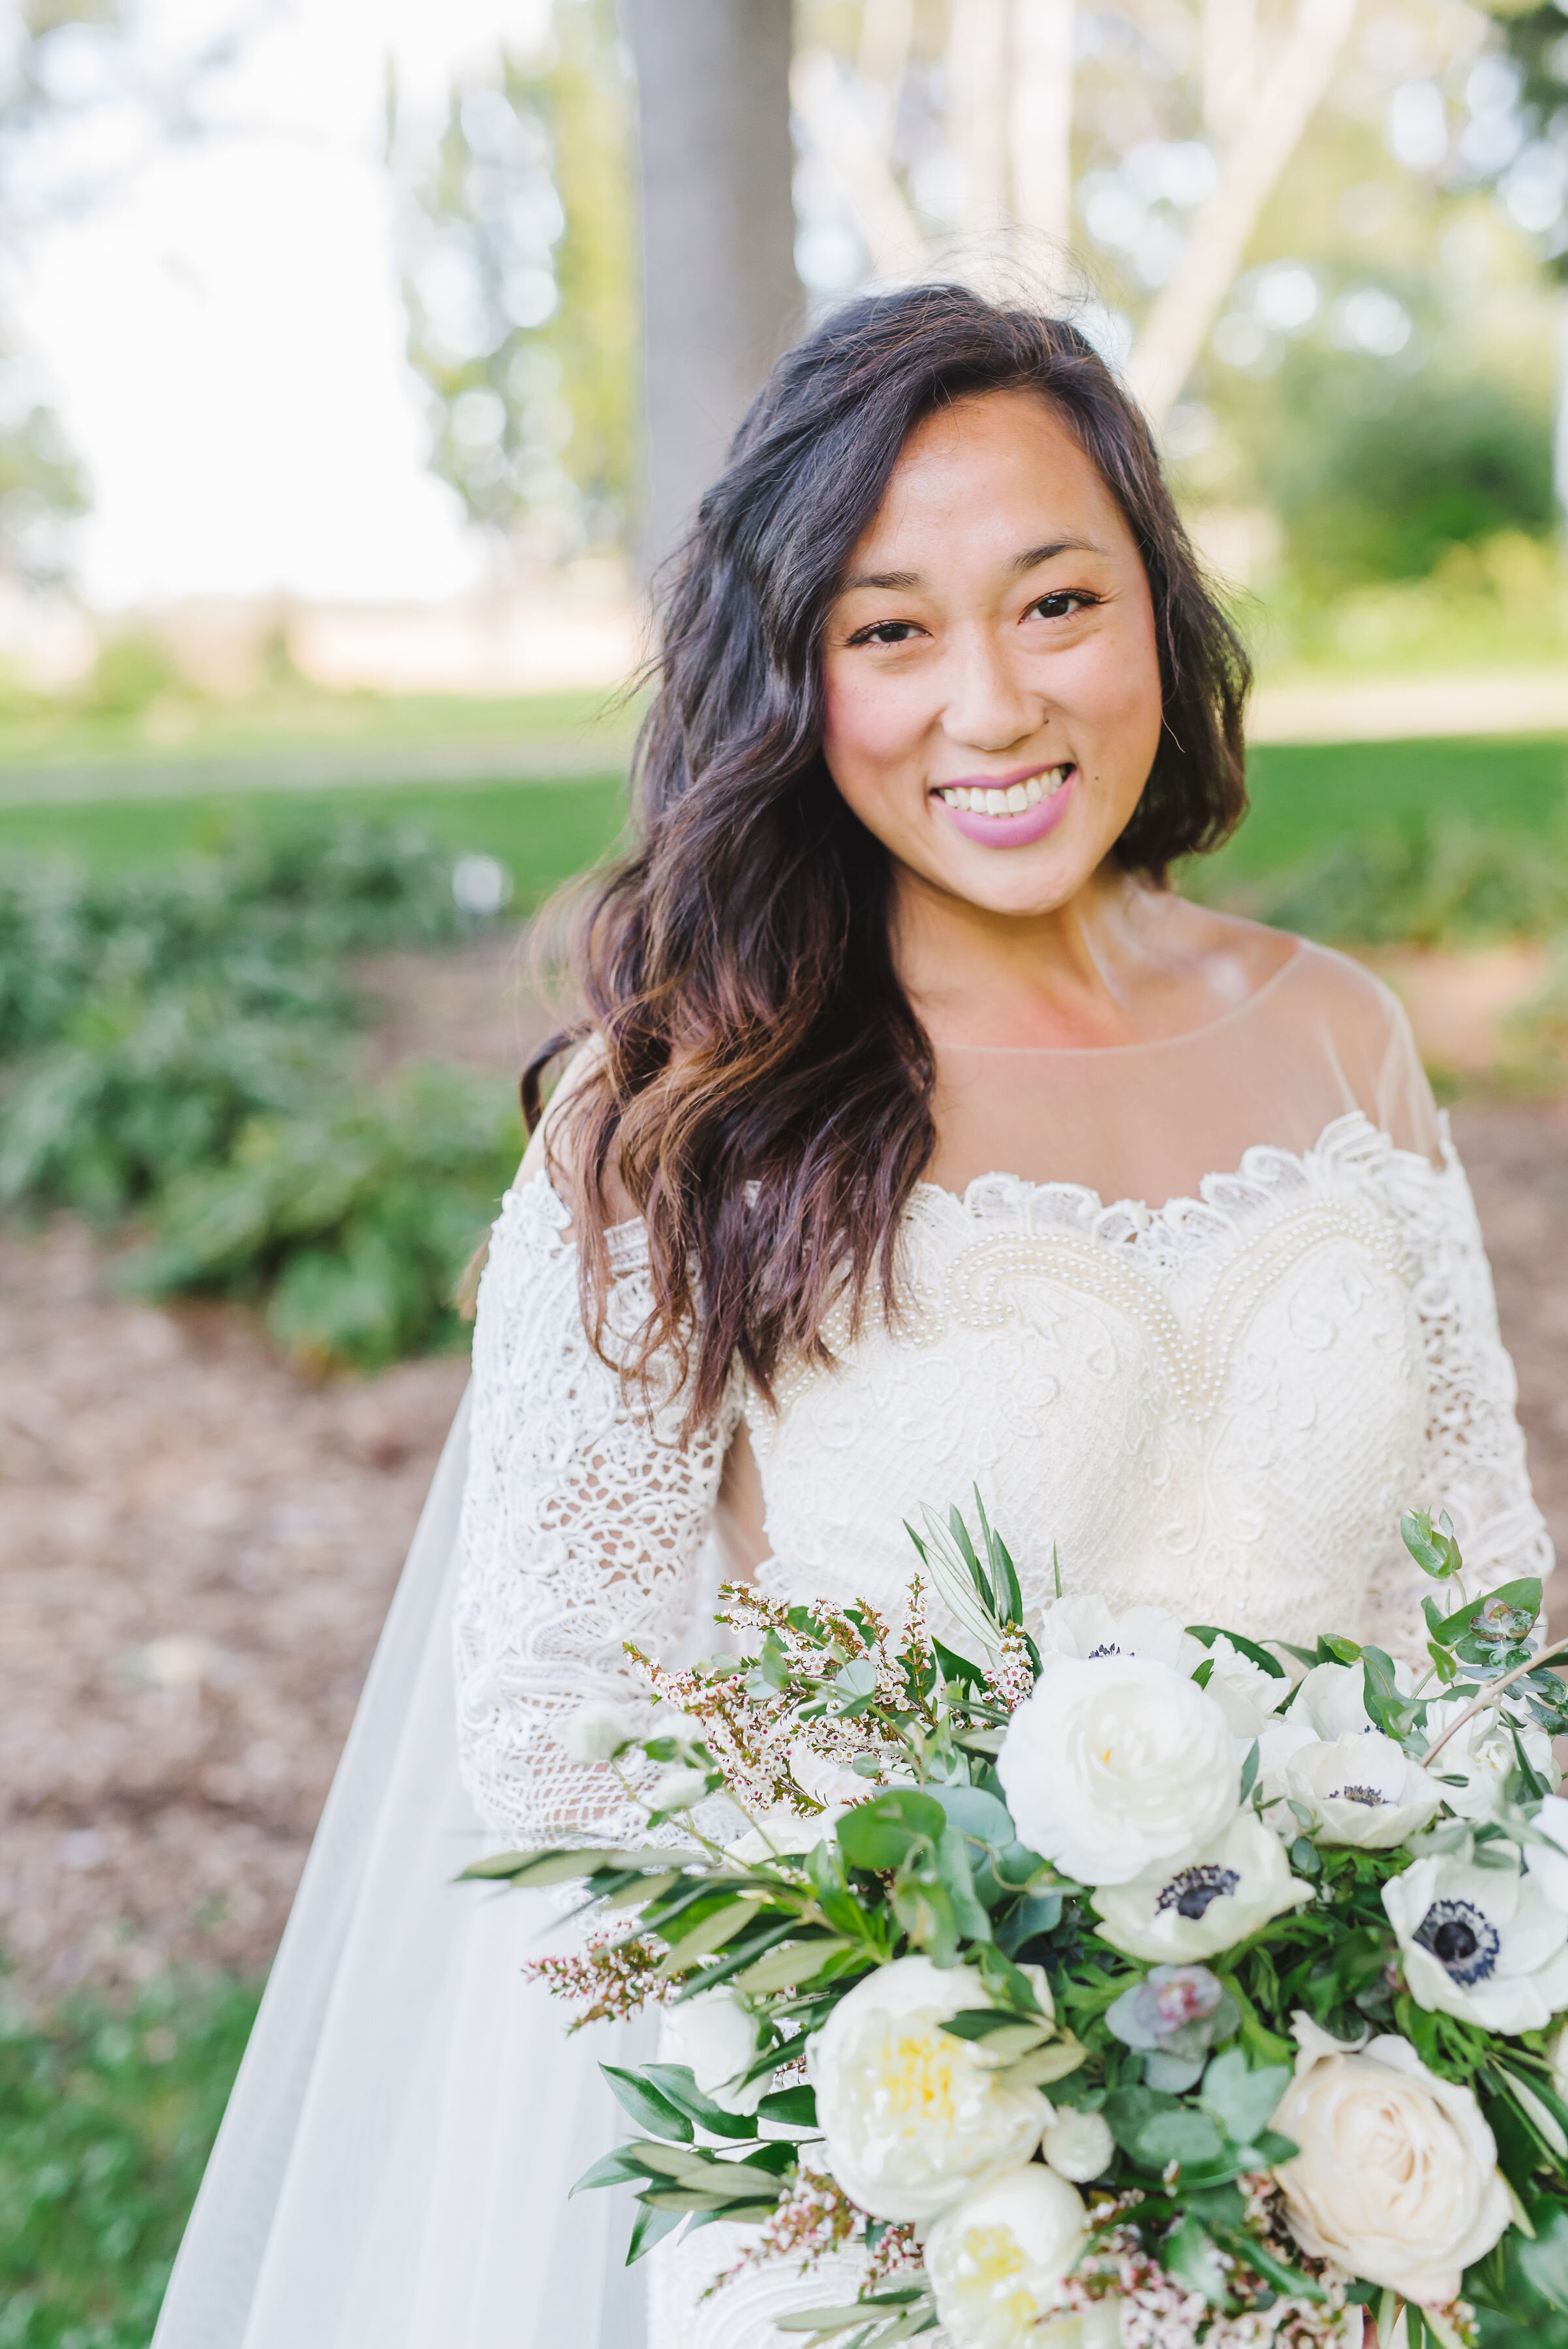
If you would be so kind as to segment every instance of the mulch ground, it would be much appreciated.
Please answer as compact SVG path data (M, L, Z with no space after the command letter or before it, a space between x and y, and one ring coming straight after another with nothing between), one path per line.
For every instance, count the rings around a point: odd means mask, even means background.
M244 1310L195 1305L156 1310L114 1295L109 1256L79 1226L64 1221L40 1234L0 1233L0 1937L27 1996L55 1996L81 1980L124 1986L178 1961L261 1971L274 1950L393 1584L466 1371L455 1358L405 1364L377 1380L306 1383L278 1358ZM1492 1255L1504 1332L1514 1354L1536 1487L1562 1553L1568 1555L1568 1102L1475 1102L1454 1112ZM422 985L400 1018L421 1050L500 974L493 957L449 990L437 1022ZM491 1025L485 1044L508 1065L537 1016L510 1012Z

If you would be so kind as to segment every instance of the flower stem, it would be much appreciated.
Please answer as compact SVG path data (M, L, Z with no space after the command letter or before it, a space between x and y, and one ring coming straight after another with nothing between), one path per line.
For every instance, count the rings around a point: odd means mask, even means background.
M1507 1687L1552 1659L1568 1653L1568 1640L1558 1640L1488 1686L1484 1694L1469 1706L1453 1722L1422 1759L1422 1767L1428 1767L1446 1744L1474 1717L1494 1707Z

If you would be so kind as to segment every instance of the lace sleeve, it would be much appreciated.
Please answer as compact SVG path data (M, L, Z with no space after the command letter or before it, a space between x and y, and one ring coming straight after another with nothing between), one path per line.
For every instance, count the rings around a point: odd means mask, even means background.
M684 1402L672 1380L649 1399L628 1389L590 1345L579 1309L576 1252L566 1234L568 1214L542 1175L506 1195L481 1286L475 1333L470 1464L462 1510L454 1630L460 1754L465 1784L487 1826L529 1846L584 1835L611 1842L636 1831L639 1820L604 1766L574 1764L559 1744L560 1724L587 1699L638 1702L622 1651L627 1639L668 1653L692 1626L698 1557L709 1530L725 1449L739 1413L738 1384L716 1422L682 1449L678 1439ZM641 1227L627 1225L612 1235L611 1346L640 1326L650 1304Z
M1415 1505L1449 1513L1466 1557L1466 1583L1472 1595L1519 1576L1550 1573L1552 1546L1530 1487L1523 1435L1516 1417L1517 1381L1500 1334L1492 1281L1473 1198L1444 1121L1441 1133L1442 1165L1403 1152L1396 1156L1393 1177L1397 1206L1417 1271L1416 1296L1427 1364L1428 1413L1423 1475ZM1396 1541L1383 1558L1368 1593L1362 1635L1397 1655L1419 1656L1427 1639L1419 1601L1434 1588Z

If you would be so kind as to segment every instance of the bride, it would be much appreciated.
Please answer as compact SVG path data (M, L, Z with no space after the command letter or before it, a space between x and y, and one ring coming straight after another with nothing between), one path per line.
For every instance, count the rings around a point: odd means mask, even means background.
M562 1942L552 1896L447 1889L484 1833L514 1846L637 1833L636 1808L572 1749L569 1718L588 1698L634 1702L622 1642L705 1653L716 1561L783 1597L896 1604L911 1565L900 1520L981 1488L1038 1606L1058 1556L1065 1588L1297 1641L1330 1625L1419 1652L1418 1583L1396 1538L1403 1507L1448 1506L1480 1587L1548 1567L1473 1206L1396 1001L1354 963L1174 895L1171 864L1223 841L1241 815L1243 655L1198 570L1137 410L1074 328L943 286L859 301L779 364L701 509L666 612L660 688L639 747L639 844L600 889L581 939L582 1022L544 1057L577 1049L500 1213L480 1293L472 1393L433 1489L163 2312L159 2349L771 2349L782 2312L844 2296L846 2279L770 2271L703 2298L736 2246L713 2226L628 2270L615 2197L566 2200L570 2182L618 2133L595 2061L639 2059L639 2025L602 2023L575 2040L520 1962Z

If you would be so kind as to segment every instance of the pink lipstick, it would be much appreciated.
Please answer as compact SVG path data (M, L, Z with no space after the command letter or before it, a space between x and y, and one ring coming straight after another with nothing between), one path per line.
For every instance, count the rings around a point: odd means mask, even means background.
M1072 802L1077 771L1074 763L1064 761L1049 768L1028 769L1002 777L979 777L936 787L931 793L933 804L963 837L991 848L1023 847L1047 836L1064 818Z

